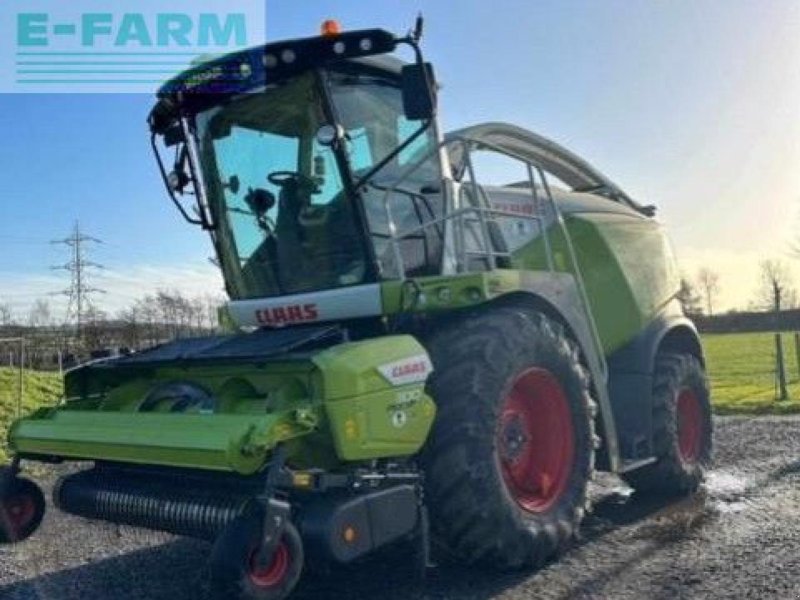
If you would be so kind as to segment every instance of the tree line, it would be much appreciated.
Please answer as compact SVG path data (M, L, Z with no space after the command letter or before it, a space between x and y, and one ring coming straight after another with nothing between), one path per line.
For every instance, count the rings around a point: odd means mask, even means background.
M89 307L84 313L80 325L60 322L49 301L45 299L36 300L25 314L15 313L9 304L0 302L0 338L25 338L25 362L29 367L46 368L55 366L59 363L70 363L105 354L121 352L134 352L172 339L206 335L217 332L218 326L217 308L224 302L224 298L212 295L188 296L176 290L158 290L155 294L144 295L113 315L97 307ZM19 364L19 351L17 342L6 341L0 349L0 364Z
M792 280L791 272L787 264L780 260L763 260L759 266L759 277L753 294L745 309L751 312L777 312L800 308L800 298ZM700 268L693 279L684 274L681 279L678 297L685 313L691 317L713 317L717 310L717 302L722 289L720 275L710 268Z

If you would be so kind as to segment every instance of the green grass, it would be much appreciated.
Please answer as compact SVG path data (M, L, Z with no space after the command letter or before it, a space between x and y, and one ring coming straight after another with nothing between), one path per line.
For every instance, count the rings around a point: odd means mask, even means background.
M22 405L22 412L26 414L42 406L54 405L62 393L61 379L57 373L25 371L23 381L24 391ZM18 371L0 367L0 464L7 462L6 447L6 433L12 421L16 418L17 412L18 382Z
M784 359L790 398L787 402L776 400L775 379L775 351L774 333L744 333L740 334L710 334L702 336L707 358L707 366L712 388L712 401L715 411L720 414L779 414L800 412L800 381L793 334L783 334Z

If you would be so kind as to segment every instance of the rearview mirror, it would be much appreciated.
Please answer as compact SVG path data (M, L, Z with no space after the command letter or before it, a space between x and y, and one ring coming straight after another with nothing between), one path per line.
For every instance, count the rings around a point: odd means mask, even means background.
M434 118L436 111L436 87L433 69L431 63L416 63L403 66L401 72L403 105L406 118L412 121L428 120Z

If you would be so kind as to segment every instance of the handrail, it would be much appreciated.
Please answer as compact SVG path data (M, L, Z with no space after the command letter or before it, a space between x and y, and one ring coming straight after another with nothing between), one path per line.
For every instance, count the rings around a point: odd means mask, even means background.
M463 226L456 229L454 240L456 244L456 268L458 272L469 269L468 255L485 256L488 260L490 271L497 268L496 258L511 256L510 252L496 251L489 230L489 223L498 217L512 217L536 222L545 247L545 255L548 271L555 272L555 266L551 236L543 216L545 203L552 210L553 222L559 229L564 239L579 295L589 327L591 338L596 347L598 366L603 377L607 378L608 369L598 328L591 307L577 256L563 216L553 197L551 189L542 166L493 144L459 136L455 136L442 141L405 169L391 186L386 187L383 200L393 254L401 281L407 280L399 241L443 223L463 221L470 214L474 214L479 223L483 251L467 251ZM445 215L398 233L390 206L391 197L428 159L443 148L455 144L463 144L466 161L466 174L475 190L475 206L456 206L455 198L449 203L445 197ZM493 208L485 190L478 183L471 154L474 147L489 149L526 164L536 215L519 214ZM541 185L541 190L536 186L537 175ZM542 190L544 197L539 197Z

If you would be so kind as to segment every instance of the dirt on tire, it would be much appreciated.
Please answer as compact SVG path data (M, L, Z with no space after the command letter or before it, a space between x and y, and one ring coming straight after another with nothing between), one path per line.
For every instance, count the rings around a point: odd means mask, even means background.
M542 314L511 307L503 307L459 319L434 335L428 345L435 368L428 387L436 402L438 415L423 454L423 468L426 474L426 495L437 554L458 564L479 564L496 569L517 569L528 566L540 566L573 540L586 511L588 482L593 473L595 436L593 427L594 403L589 392L589 379L580 362L578 350L559 324ZM525 470L519 478L529 483L541 474L554 491L545 510L523 508L507 473L533 453L532 462L539 462L549 448L534 445L541 438L555 440L557 444L569 439L569 458L556 456L561 477L548 468ZM535 397L546 397L545 389L524 393L514 383L536 374L553 386L565 414L563 426L568 435L552 435L554 410L543 407L532 417L552 429L531 433L518 413L508 411L510 395L522 396L521 408L532 408ZM504 450L502 418L514 413L520 430L519 456L508 466ZM538 484L532 497L544 497Z

